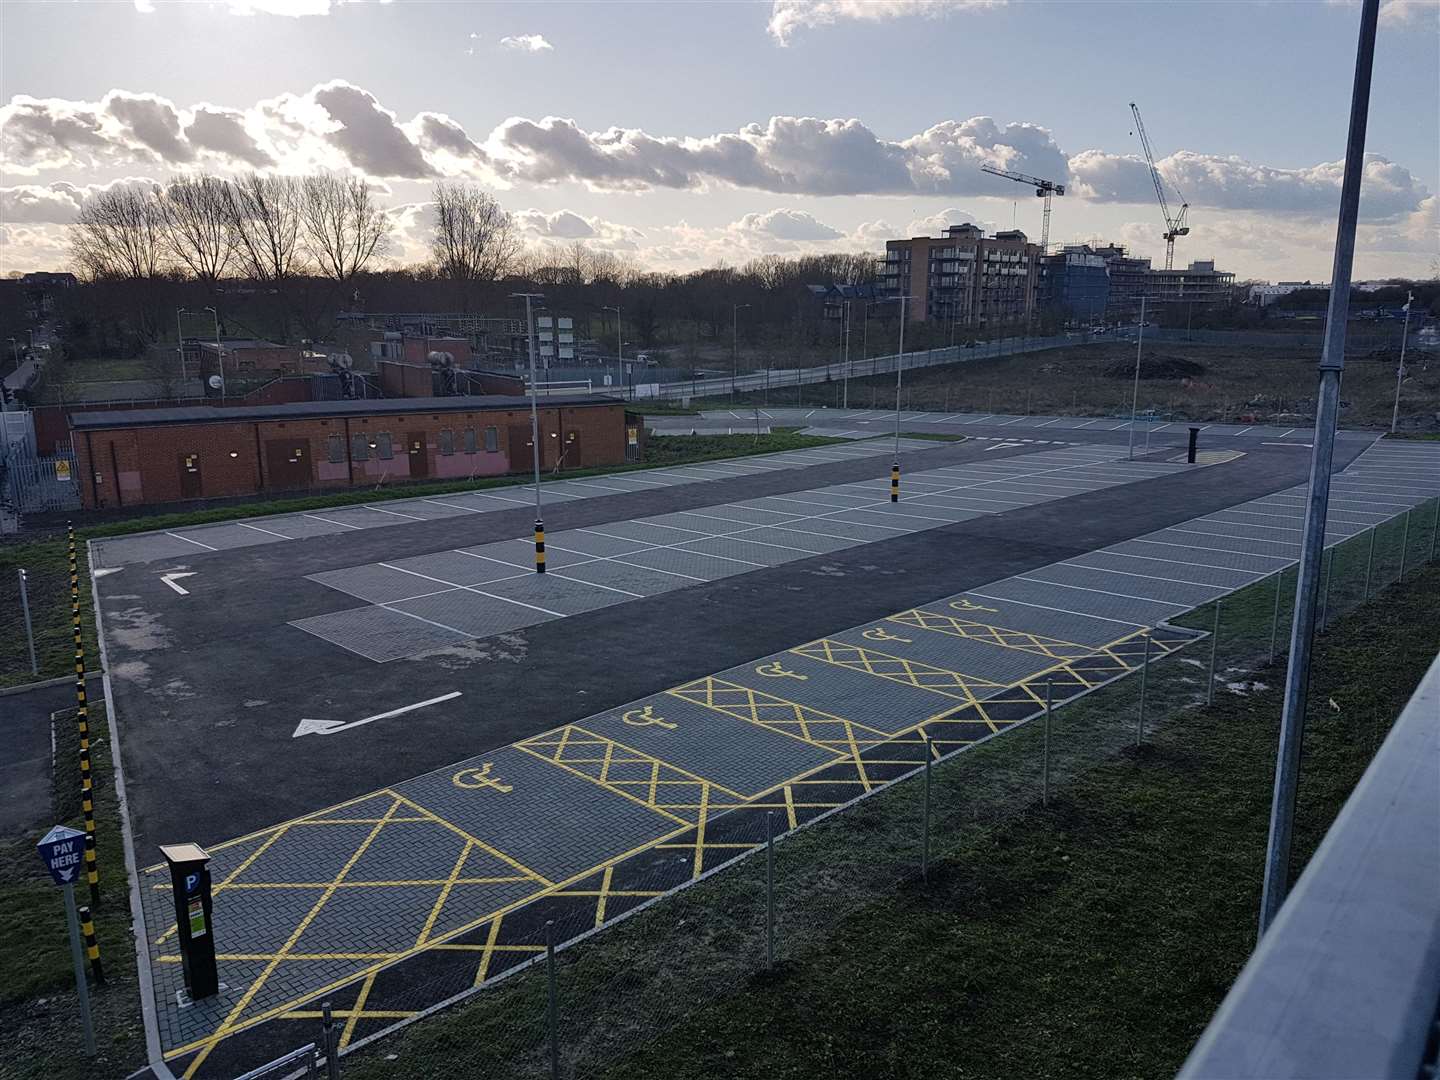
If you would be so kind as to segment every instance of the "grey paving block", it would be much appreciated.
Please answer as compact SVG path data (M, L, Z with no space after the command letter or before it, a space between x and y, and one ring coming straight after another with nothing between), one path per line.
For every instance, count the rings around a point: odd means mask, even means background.
M1024 581L1013 578L987 585L981 590L972 591L972 596L981 593L1006 599L1025 601L1044 607L1081 613L1141 627L1155 625L1188 609L1189 605L1113 596L1078 588L1067 588L1035 581Z
M532 573L527 576L489 584L483 587L487 594L565 615L573 615L622 602L626 598L618 593L597 587L579 580L569 580L544 574Z
M747 533L745 538L709 538L688 542L675 549L681 552L696 552L737 561L736 573L762 566L773 566L812 556L813 552L778 545L778 538L772 538L774 542L755 542L749 539L769 530Z
M138 562L181 558L198 554L204 550L194 544L163 533L150 533L137 536L102 540L94 542L95 559L97 566L116 567Z
M463 549L387 561L388 566L405 572L413 581L412 595L443 588L446 583L453 586L477 585L523 573L529 568L518 559L509 564L490 559L475 557L462 553Z
M173 535L189 541L199 550L203 550L199 545L216 550L228 550L280 542L280 538L254 529L248 529L236 524L223 524L198 528L190 528L174 530Z
M1177 553L1176 557L1165 559L1154 557L1140 558L1106 549L1081 555L1067 561L1065 565L1103 569L1116 572L1117 580L1123 580L1123 575L1158 576L1225 588L1231 590L1241 588L1265 576L1266 570L1263 562L1259 569L1221 568L1195 564Z
M547 611L462 589L435 596L400 602L392 606L398 612L404 612L442 625L467 638L482 638L547 621L560 616ZM410 655L419 650L397 655Z
M382 662L458 643L473 635L433 625L386 608L369 606L293 621L291 625L369 659ZM413 605L424 605L426 601L412 601Z
M1172 536L1167 538L1139 538L1112 546L1105 551L1151 558L1156 557L1168 560L1179 560L1199 566L1233 567L1265 576L1291 564L1290 557L1279 554L1266 556L1244 551L1205 549L1194 545L1181 536Z
M754 541L758 540L790 546L818 554L844 550L861 545L862 541L851 538L825 535L825 524L823 520L806 522L794 528L769 528L747 535L743 538Z
M561 576L626 590L645 596L655 595L696 584L697 582L653 569L610 560L597 560L553 572Z
M631 565L656 568L683 575L701 581L709 581L758 568L730 560L715 558L698 551L673 549L656 549L625 556L616 560Z
M1037 568L1020 576L1021 580L1052 582L1064 586L1085 588L1104 593L1181 605L1187 609L1205 604L1231 590L1221 586L1182 583L1157 577L1123 576L1103 569L1089 569L1068 564L1059 564Z
M1056 610L1043 602L1023 603L1024 597L1007 598L988 594L998 582L992 582L977 589L925 605L925 609L1004 628L1095 648L1099 648L1128 636L1148 625L1095 617L1072 608L1066 611Z
M445 585L429 582L406 573L374 564L345 568L308 575L308 579L372 603L386 603L444 589Z
M533 534L521 538L459 549L465 558L507 564L523 571L533 570L535 565L535 546ZM576 538L576 533L562 532L546 533L546 567L560 567L582 563L589 560L591 556L571 551L569 541Z
M502 747L392 788L500 854L553 881L559 881L608 859L676 831L676 821L585 778L515 747ZM510 790L475 785L488 763L487 779L497 780Z
M1215 528L1206 528L1197 523L1186 523L1182 525L1146 535L1145 539L1190 545L1208 550L1250 552L1264 555L1296 559L1299 553L1299 544L1282 540L1237 536Z
M840 753L674 695L662 694L584 719L582 729L618 742L728 789L741 797L753 797L797 775L840 759Z
M1018 682L1059 662L1036 652L1030 652L946 633L888 620L879 620L874 623L830 635L833 639L871 650L880 650L895 656L954 671L986 681L1006 683ZM957 618L959 613L949 612Z

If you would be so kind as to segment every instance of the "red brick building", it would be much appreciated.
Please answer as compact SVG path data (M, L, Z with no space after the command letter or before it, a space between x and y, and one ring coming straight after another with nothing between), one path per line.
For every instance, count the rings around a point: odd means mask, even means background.
M422 480L469 478L527 471L532 465L529 401L519 397L453 397L289 403L225 409L194 407L73 413L70 424L84 506L88 508L112 508L288 491L325 490ZM538 410L544 471L615 464L637 459L643 440L643 423L618 400L604 397L544 398Z

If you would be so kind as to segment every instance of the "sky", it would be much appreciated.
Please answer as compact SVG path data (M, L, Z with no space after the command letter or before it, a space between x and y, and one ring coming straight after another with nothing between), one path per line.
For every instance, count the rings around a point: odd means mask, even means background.
M1360 9L1353 0L766 0L762 2L497 3L309 0L0 0L0 273L68 267L64 229L88 194L113 183L161 182L185 172L332 171L367 176L394 217L393 261L423 260L434 181L467 178L490 189L536 248L574 243L630 255L649 268L678 271L772 254L882 250L885 238L931 234L962 220L1039 235L1041 206L1029 188L981 173L986 164L1064 182L1068 193L1054 201L1051 243L1116 242L1163 261L1163 224L1128 103L1139 103L1173 210L1187 199L1192 233L1176 242L1176 264L1206 258L1248 280L1329 280ZM1382 0L1354 277L1435 276L1440 265L1440 0Z

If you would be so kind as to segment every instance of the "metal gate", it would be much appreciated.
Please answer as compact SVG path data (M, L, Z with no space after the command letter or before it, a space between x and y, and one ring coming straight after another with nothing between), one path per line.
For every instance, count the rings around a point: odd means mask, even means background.
M0 501L14 513L23 514L79 509L81 505L80 482L73 449L50 456L38 456L22 445L15 445L4 451L0 451Z

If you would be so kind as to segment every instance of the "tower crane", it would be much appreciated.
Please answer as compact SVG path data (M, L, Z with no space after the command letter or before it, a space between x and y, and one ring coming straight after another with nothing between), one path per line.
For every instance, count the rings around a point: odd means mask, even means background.
M987 164L980 167L983 172L1034 187L1036 196L1044 198L1043 220L1040 246L1042 256L1047 249L1052 203L1052 196L1063 196L1065 192L1065 185L1014 171L1001 169Z
M1172 270L1175 238L1189 234L1190 228L1185 223L1189 206L1176 188L1176 195L1182 199L1178 215L1171 215L1161 177L1156 166L1150 142L1137 105L1131 101L1130 106L1138 135L1139 135L1166 228L1164 235L1166 243L1166 270Z

